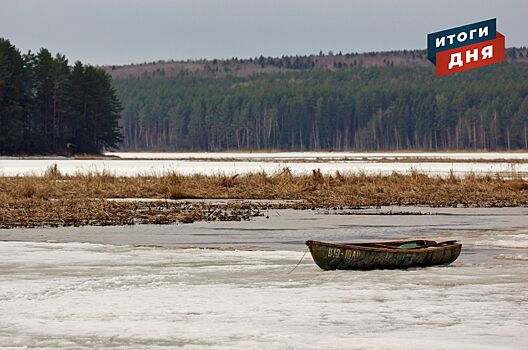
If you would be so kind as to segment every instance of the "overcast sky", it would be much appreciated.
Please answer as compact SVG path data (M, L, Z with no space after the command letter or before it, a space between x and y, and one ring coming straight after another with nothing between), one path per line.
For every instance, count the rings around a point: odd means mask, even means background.
M78 60L93 64L114 64L137 63L162 59L216 58L294 55L333 51L358 52L403 49L425 49L427 33L482 20L497 17L497 29L506 36L506 46L528 46L528 0L370 0L366 1L340 0L101 0L0 0L0 36L8 39L23 52L30 50L35 51L42 47L65 54L71 61Z

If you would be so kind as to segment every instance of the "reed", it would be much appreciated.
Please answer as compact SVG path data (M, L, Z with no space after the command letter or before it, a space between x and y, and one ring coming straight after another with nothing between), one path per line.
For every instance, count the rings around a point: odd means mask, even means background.
M507 178L499 175L478 176L473 173L459 178L453 174L446 177L428 176L415 171L407 175L395 173L389 175L343 174L324 175L318 170L314 170L310 175L294 176L288 168L271 175L262 172L243 175L222 175L212 176L198 175L186 176L176 173L170 173L162 176L146 175L131 177L122 177L103 172L65 176L56 169L48 169L43 176L9 177L0 177L0 227L37 226L119 225L141 223L161 223L190 222L198 220L227 220L248 219L256 215L261 215L261 210L269 208L333 208L396 205L421 205L437 207L457 206L482 207L528 206L528 181L519 176ZM286 200L294 199L299 201L270 204L240 203L221 205L213 205L206 202L190 203L189 199L263 199ZM157 202L129 201L118 202L107 200L112 198L161 199Z

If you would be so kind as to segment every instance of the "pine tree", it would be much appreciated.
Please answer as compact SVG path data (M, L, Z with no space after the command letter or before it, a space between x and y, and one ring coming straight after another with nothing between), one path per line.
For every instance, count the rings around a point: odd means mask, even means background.
M106 148L116 148L122 140L119 123L121 110L121 105L113 86L111 78L103 69L83 65L77 61L73 68L69 66L65 56L57 54L54 59L48 50L43 48L35 55L30 52L23 56L8 40L0 39L0 154L32 153L63 153L75 151L89 153L97 153Z
M25 99L24 93L25 93L23 77L24 77L24 66L22 57L19 51L7 40L0 38L0 154L5 154L21 152L23 151L24 132L23 132L25 116L23 103Z

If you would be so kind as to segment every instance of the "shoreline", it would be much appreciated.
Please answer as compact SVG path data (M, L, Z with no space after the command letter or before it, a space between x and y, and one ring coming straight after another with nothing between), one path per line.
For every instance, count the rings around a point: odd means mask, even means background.
M179 160L202 161L255 161L288 162L325 161L329 160L340 161L369 160L379 162L482 162L519 162L523 163L528 162L528 150L523 149L515 150L499 150L495 151L477 150L447 150L437 151L431 150L427 151L421 150L363 150L341 151L313 150L303 151L265 150L237 150L215 151L150 151L146 150L138 151L133 150L104 152L100 154L84 154L70 155L48 154L24 155L26 154L0 155L0 160L129 160Z

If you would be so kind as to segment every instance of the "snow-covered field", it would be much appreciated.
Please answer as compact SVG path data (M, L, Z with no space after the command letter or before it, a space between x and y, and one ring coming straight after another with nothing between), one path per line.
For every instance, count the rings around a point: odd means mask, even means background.
M69 174L104 171L121 176L131 176L144 174L162 175L172 171L183 175L198 174L214 175L221 174L241 174L264 171L269 174L279 172L287 166L294 174L309 174L312 170L319 169L326 174L333 174L338 171L344 174L363 172L369 174L389 174L393 172L406 173L417 171L427 174L445 176L452 172L457 175L464 175L471 172L478 174L500 174L509 175L514 174L528 176L528 163L496 162L501 159L518 160L528 160L528 153L370 153L293 152L289 153L114 153L108 154L124 158L122 159L13 158L8 157L0 158L0 175L19 175L42 174L47 168L56 164L61 173ZM423 162L407 161L401 158L426 158L432 160ZM475 162L476 159L496 160L493 162ZM455 162L445 161L449 158ZM393 163L386 160L394 159Z
M270 219L260 218L250 222L203 223L170 226L103 227L0 230L0 245L0 349L310 349L525 349L528 342L528 217L525 208L479 209L391 208L395 210L429 211L434 215L347 216L309 211L270 211ZM464 245L461 257L450 266L390 271L322 271L317 268L308 253L296 270L288 274L303 255L305 238L324 239L341 241L424 237L438 240L459 239ZM255 250L177 249L179 245L212 246L248 246Z

